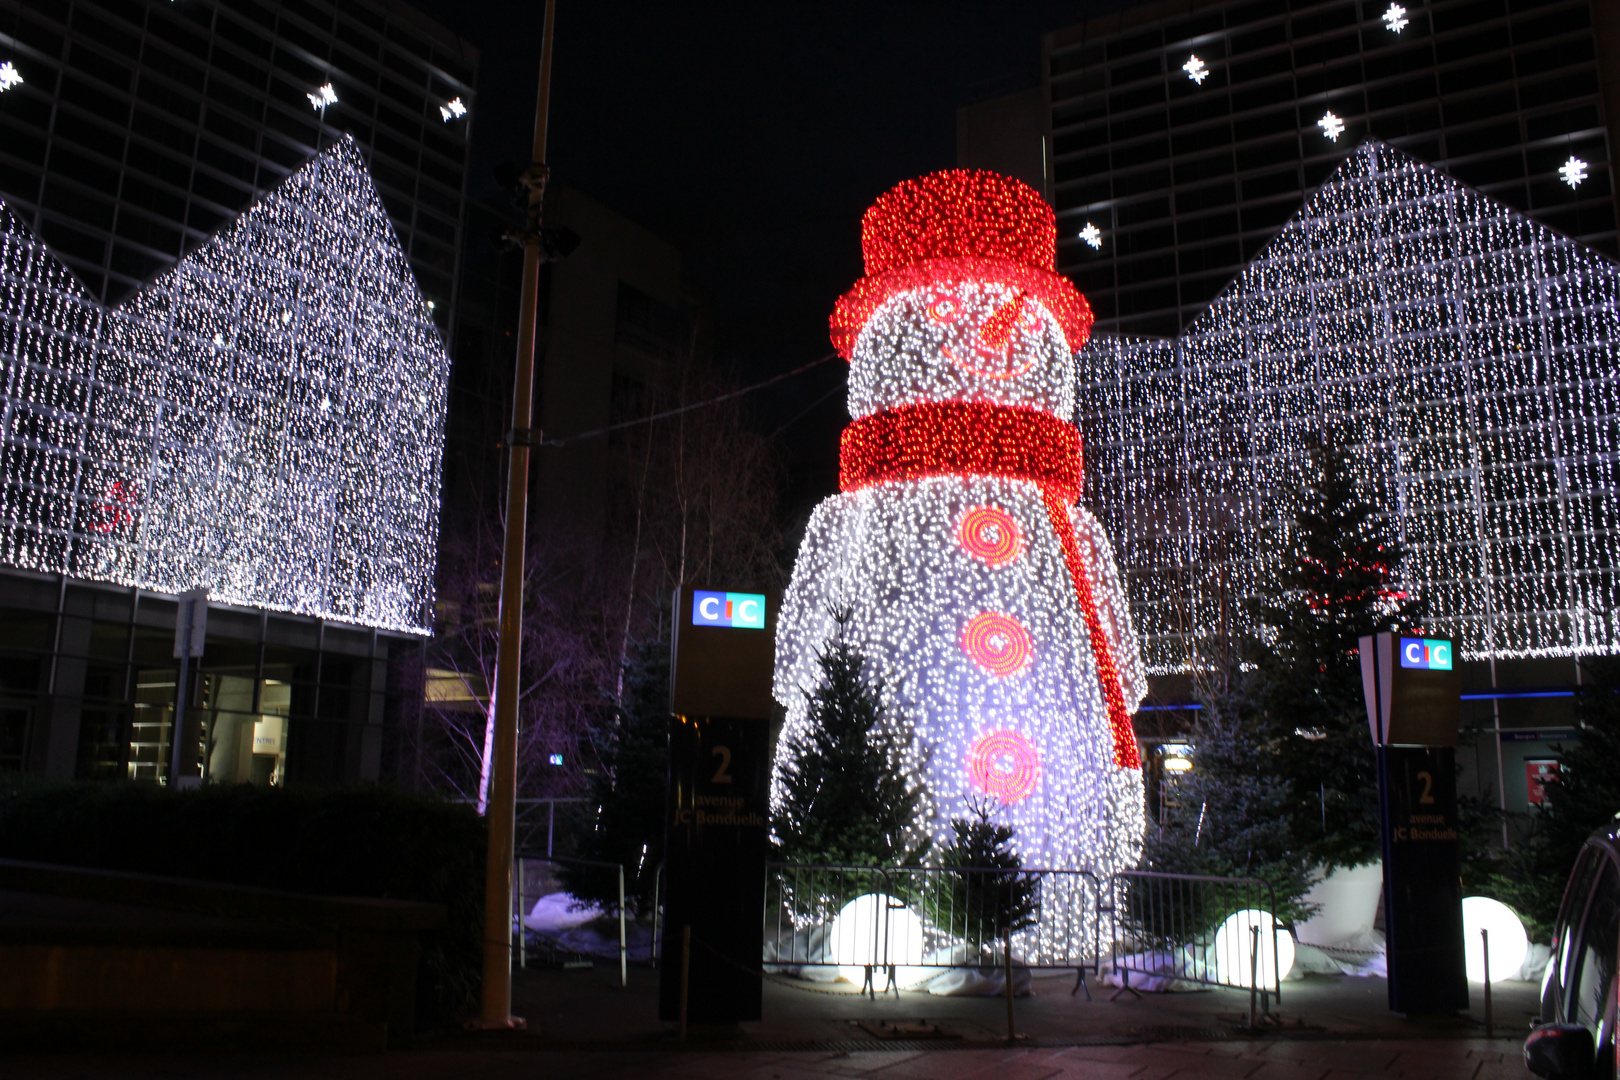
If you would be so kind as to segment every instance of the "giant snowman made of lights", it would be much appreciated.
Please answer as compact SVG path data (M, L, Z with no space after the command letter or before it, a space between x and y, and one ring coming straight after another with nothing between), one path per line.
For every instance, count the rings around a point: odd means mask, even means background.
M1146 692L1136 639L1109 542L1096 520L1077 503L1082 487L1081 440L1074 423L1074 353L1087 339L1093 316L1073 283L1055 273L1054 212L1031 187L990 172L949 170L902 183L879 198L862 219L865 277L838 301L830 322L834 346L849 363L848 408L852 421L841 436L840 493L822 502L810 520L779 615L774 694L788 712L776 765L779 778L788 741L808 723L805 693L819 682L818 655L835 631L834 611L851 613L844 634L861 653L905 746L906 770L922 787L917 832L948 843L951 821L987 804L1015 831L1014 843L1025 868L1087 869L1101 877L1136 864L1144 826L1141 763L1129 717Z

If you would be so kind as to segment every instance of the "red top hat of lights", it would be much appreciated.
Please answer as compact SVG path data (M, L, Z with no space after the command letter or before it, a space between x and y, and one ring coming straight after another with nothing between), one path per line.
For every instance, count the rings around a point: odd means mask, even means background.
M866 275L838 300L830 320L831 339L839 355L849 360L860 331L875 310L896 293L914 288L968 281L995 282L1026 291L1040 301L1060 323L1071 350L1078 350L1086 342L1093 319L1088 303L1070 281L1055 272L1056 225L1053 210L1035 190L1020 181L988 171L951 169L904 181L879 197L862 217L862 247Z

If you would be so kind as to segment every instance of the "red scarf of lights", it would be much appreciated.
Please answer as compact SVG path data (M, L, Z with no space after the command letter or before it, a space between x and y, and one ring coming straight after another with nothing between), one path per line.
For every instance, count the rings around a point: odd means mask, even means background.
M1077 500L1081 486L1081 441L1076 427L1040 410L975 402L946 402L906 406L861 418L845 428L840 441L840 489L848 492L881 482L949 475L978 475L1030 480L1058 491L1071 503Z
M1078 500L1082 480L1080 435L1074 426L1036 409L971 402L948 402L912 405L867 416L849 425L842 434L840 450L840 489L849 492L882 482L952 475L993 476L1035 482L1042 491L1051 527L1063 553L1089 636L1114 740L1114 760L1117 767L1140 769L1142 761L1125 703L1117 664L1093 597L1085 560L1067 508Z

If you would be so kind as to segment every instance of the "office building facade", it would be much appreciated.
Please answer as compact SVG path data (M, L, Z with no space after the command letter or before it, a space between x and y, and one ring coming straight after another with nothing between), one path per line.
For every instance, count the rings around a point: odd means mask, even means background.
M473 52L401 5L66 4L0 8L0 61L22 76L0 93L0 281L0 767L63 777L266 783L376 780L395 772L393 735L421 711L421 646L432 623L448 361L441 335L457 267L465 132L440 178L425 166L437 142L426 135L442 41L472 64ZM194 657L181 666L178 594L206 590ZM315 56L339 103L291 108ZM183 711L197 747L173 776L175 713ZM409 154L398 136L412 100L422 110ZM420 75L415 99L399 89Z
M0 0L0 63L10 63L23 81L0 93L0 197L102 304L119 304L192 251L346 133L360 146L419 282L443 327L454 310L477 51L404 3L379 0ZM337 100L320 108L313 103L326 85Z
M1426 628L1457 640L1462 658L1478 661L1620 653L1620 520L1615 503L1615 424L1620 421L1620 266L1391 147L1368 142L1338 168L1224 294L1172 341L1094 336L1081 353L1080 425L1086 438L1090 500L1115 534L1149 668L1161 673L1198 665L1205 646L1242 615L1243 599L1264 594L1277 552L1287 548L1288 492L1305 484L1307 447L1326 433L1351 451L1360 485L1408 550L1399 585L1427 605Z
M1617 253L1615 196L1610 162L1620 103L1620 13L1598 0L1166 0L1099 17L1045 36L1042 73L1050 115L1048 189L1060 222L1059 269L1073 278L1095 308L1100 334L1174 336L1230 283L1359 144L1371 138L1397 148L1572 239L1613 257Z
M1245 601L1266 594L1280 554L1289 550L1290 491L1305 484L1311 439L1327 433L1349 454L1360 491L1383 511L1408 553L1396 571L1400 589L1425 604L1424 629L1459 642L1471 789L1522 811L1537 790L1524 771L1577 734L1570 709L1577 657L1620 653L1620 516L1616 502L1616 427L1620 415L1620 269L1611 260L1389 146L1367 142L1334 172L1225 292L1173 340L1095 336L1081 352L1080 424L1088 453L1088 502L1112 534L1162 711L1145 713L1139 728L1160 730L1187 701L1189 685L1176 674L1208 663L1232 634L1259 633Z
M699 305L683 279L680 253L665 241L567 183L554 181L547 188L545 220L580 237L579 247L566 258L542 266L538 296L536 420L547 438L570 440L565 446L549 446L530 463L535 512L551 520L568 520L571 534L596 538L621 495L625 431L597 437L580 435L644 417L651 402L667 392L684 359L705 348L697 334ZM508 207L475 200L469 206L470 234L456 334L449 440L448 498L470 509L491 506L504 464L504 449L488 434L509 424L522 251L508 244L497 250L486 238L511 225L517 213Z

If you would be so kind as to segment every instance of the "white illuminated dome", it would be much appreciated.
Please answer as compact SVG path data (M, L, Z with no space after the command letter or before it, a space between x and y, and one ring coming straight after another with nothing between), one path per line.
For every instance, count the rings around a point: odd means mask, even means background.
M921 965L924 955L922 920L900 900L880 894L868 894L857 898L844 906L832 922L830 947L832 961L838 964L841 977L858 985L864 981L864 965L874 964L874 979L880 987L886 974L880 967L892 963L902 969ZM903 985L907 982L906 973L901 969L896 976Z
M1490 981L1494 983L1517 977L1524 963L1530 943L1522 922L1513 910L1501 902L1487 897L1471 896L1462 900L1467 979L1472 982L1483 983L1485 952L1480 930L1488 930Z
M1288 976L1295 962L1295 948L1292 933L1278 927L1271 913L1256 909L1246 909L1234 913L1225 920L1216 932L1214 962L1218 978L1223 982L1236 984L1246 988L1251 986L1253 949L1252 928L1258 927L1260 942L1258 971L1260 989L1271 987ZM1274 967L1271 943L1274 931L1276 946Z

